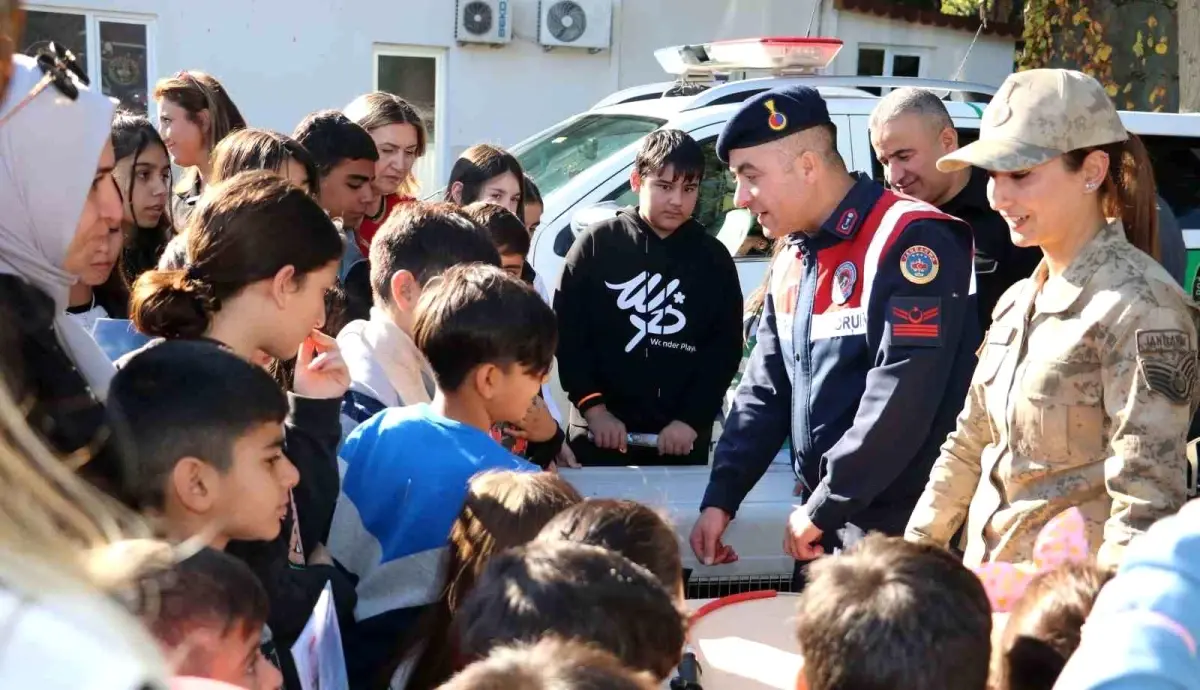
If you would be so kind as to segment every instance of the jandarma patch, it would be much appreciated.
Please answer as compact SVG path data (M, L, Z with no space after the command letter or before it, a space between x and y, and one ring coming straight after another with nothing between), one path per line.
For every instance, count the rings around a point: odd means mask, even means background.
M777 110L774 99L770 99L765 101L764 105L768 112L768 118L767 123L770 129L774 131L781 131L787 127L787 119L785 115Z
M831 299L833 303L840 306L845 304L852 294L857 280L857 269L853 262L845 261L836 268L832 277L831 294Z
M1136 332L1136 340L1138 364L1150 390L1158 393L1175 403L1183 404L1191 401L1198 373L1197 352L1192 348L1190 337L1182 330L1166 329L1162 330L1140 330Z
M901 272L906 279L915 284L926 284L932 282L937 276L939 269L939 261L935 252L926 246L916 245L904 251L900 259Z

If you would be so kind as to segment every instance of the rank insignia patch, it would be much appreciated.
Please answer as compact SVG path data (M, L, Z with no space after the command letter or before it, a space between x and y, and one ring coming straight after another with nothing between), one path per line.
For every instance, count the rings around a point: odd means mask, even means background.
M906 346L936 347L941 345L941 330L940 297L892 297L888 304L887 321L891 328L891 341L893 345Z

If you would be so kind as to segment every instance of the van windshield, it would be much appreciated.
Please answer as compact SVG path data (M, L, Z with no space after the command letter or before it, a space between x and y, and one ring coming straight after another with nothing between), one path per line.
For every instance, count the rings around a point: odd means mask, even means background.
M539 137L515 148L513 152L526 172L532 177L542 195L548 195L567 183L576 175L662 126L666 121L662 119L629 115L588 114L567 121Z

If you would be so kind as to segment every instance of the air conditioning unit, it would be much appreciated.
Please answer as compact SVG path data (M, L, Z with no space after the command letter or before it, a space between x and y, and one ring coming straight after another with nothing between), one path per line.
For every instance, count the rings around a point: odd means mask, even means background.
M612 0L539 0L539 42L547 49L563 47L586 49L592 52L608 49L611 44L612 22Z
M455 38L460 44L471 43L496 45L509 43L512 38L512 30L513 18L512 14L513 0L456 0L456 25Z

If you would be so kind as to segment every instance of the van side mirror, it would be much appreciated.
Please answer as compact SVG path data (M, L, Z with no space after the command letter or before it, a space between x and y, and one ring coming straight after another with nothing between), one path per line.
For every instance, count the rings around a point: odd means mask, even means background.
M562 228L556 236L553 249L558 256L565 257L578 235L588 227L594 224L614 217L623 206L613 201L607 201L584 207L578 210L572 215L570 223Z

